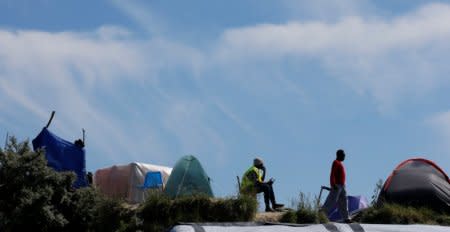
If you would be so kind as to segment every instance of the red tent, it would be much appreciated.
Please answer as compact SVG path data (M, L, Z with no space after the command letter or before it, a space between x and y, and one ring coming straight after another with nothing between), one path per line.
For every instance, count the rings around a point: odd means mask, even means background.
M424 206L436 209L440 211L446 211L450 212L450 183L449 178L445 172L436 164L429 160L421 158L412 158L404 161L397 166L386 180L382 189L378 200L406 205Z

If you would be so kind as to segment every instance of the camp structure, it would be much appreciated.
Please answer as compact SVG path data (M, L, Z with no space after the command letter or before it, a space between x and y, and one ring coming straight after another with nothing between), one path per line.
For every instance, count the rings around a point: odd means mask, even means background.
M310 225L294 224L270 223L248 222L250 223L182 223L172 228L169 232L246 232L250 231L255 232L351 232L394 232L392 231L401 232L448 232L449 228L445 226L429 225L391 225L369 224L360 224L356 223L346 224L337 223L317 224Z
M442 210L450 212L450 185L449 178L443 170L436 164L429 160L421 158L414 158L403 161L395 168L385 182L380 192L378 200L379 203L385 202L389 202L407 205L424 206L441 211Z
M85 163L85 149L81 146L76 145L59 137L52 133L45 126L40 133L32 141L33 146L34 150L43 149L45 150L45 156L47 160L48 166L52 167L55 171L74 171L77 177L73 185L73 187L77 188L87 186Z
M100 169L97 170L94 175L94 185L104 194L110 197L123 199L130 203L138 203L143 202L148 195L148 189L142 188L147 172L160 172L162 180L163 188L172 171L172 168L168 167L142 163L134 162L133 163L122 165L116 165Z
M356 215L365 209L369 207L369 206L368 202L366 198L362 196L347 196L348 202L348 207L349 215L352 217ZM328 215L328 219L331 221L343 221L343 219L336 205L330 212Z
M198 159L191 155L180 158L175 165L171 175L167 183L165 190L165 194L172 198L176 198L182 196L188 196L195 195L199 194L208 196L213 198L213 194L210 183L210 179L207 175L203 168Z

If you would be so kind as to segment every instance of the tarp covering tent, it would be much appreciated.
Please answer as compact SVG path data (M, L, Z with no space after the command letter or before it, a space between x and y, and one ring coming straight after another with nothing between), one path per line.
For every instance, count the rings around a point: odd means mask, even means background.
M104 194L111 197L123 199L130 203L139 203L144 201L148 194L146 190L139 187L143 184L147 172L160 172L163 180L163 188L172 171L172 168L168 167L149 164L134 162L126 165L117 165L97 170L94 175L94 185Z
M366 198L362 196L348 196L348 207L349 213L351 216L356 214L367 208L368 208L369 204ZM331 210L327 218L331 221L341 221L343 220L341 215L338 210L336 206L335 208Z
M77 178L74 184L75 188L87 186L86 174L85 153L84 148L74 145L74 143L65 140L51 133L45 126L35 139L32 140L34 150L41 148L45 148L45 155L48 162L48 165L57 171L72 171L76 173Z
M400 232L450 232L450 227L430 225L390 225L368 224L356 224L358 223L346 224L333 223L323 224L307 225L285 224L275 224L253 223L207 223L203 224L197 223L188 223L175 226L169 232L251 232L326 232Z
M380 201L392 202L394 203L430 207L439 210L445 210L450 212L450 185L449 178L441 168L433 162L422 158L415 158L413 159L409 159L399 164L385 182L378 199Z
M213 194L210 183L210 179L207 175L200 163L194 156L190 155L183 157L178 161L174 167L173 171L167 183L165 190L165 194L173 198L181 196L188 196L198 194L203 194L208 196L213 197Z

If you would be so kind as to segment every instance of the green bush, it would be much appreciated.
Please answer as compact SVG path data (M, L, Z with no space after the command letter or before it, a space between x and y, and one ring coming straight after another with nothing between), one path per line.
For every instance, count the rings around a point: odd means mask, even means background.
M144 231L160 231L168 228L179 222L221 222L248 221L252 219L255 215L257 207L256 199L250 197L242 196L238 198L216 199L212 199L206 196L195 196L178 198L173 200L161 194L153 193L147 199L138 210L138 217L142 220Z
M61 206L64 208L65 215L69 222L64 229L66 231L131 231L135 228L135 222L134 213L131 209L124 207L124 203L119 200L106 197L100 194L99 192L92 188L83 188L77 190L71 194L70 198L65 205Z
M12 136L5 150L0 149L0 231L27 231L31 228L36 231L133 231L134 226L133 219L134 212L123 207L120 201L106 198L91 188L73 190L72 185L75 179L75 174L71 172L57 172L48 166L43 151L33 152L27 140L20 143Z
M30 149L29 142L25 141L20 143L12 136L5 150L0 150L0 230L5 231L25 231L31 228L42 231L55 231L62 230L69 222L61 211L58 206L69 199L69 191L75 178L74 173L57 173L48 167L44 155L43 151L34 152Z
M395 204L388 204L386 203L381 206L375 206L368 209L364 211L361 218L361 222L365 223L388 224L433 224L450 225L450 215L439 213L427 208L418 208L410 206L406 206Z
M313 200L308 196L300 191L299 198L299 200L297 205L296 216L296 222L300 224L311 223L324 223L328 222L328 221L327 217L323 214L319 212L317 204L317 199Z
M296 213L297 219L297 223L302 223L300 224L309 223L315 223L318 221L317 212L314 211L309 209L303 208L299 209L298 209Z
M279 221L283 223L297 223L297 216L296 211L292 210L288 210L287 212L283 213L283 214L280 219Z
M317 198L313 200L307 195L302 192L300 192L298 200L293 200L292 204L296 205L296 210L291 210L284 213L280 219L280 222L287 223L309 224L312 223L324 223L328 222L327 216L320 212L317 207Z

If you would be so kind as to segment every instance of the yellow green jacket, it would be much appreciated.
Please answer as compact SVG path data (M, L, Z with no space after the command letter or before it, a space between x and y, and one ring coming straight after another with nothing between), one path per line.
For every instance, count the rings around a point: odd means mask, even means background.
M259 169L254 166L251 166L244 174L242 178L241 189L242 192L253 192L255 191L255 187L258 182L261 183L263 182L262 177L262 170Z

